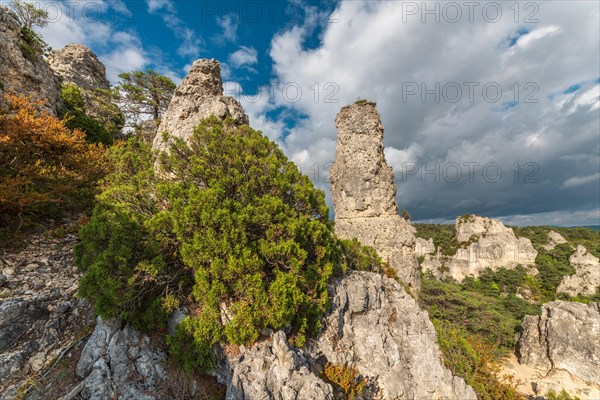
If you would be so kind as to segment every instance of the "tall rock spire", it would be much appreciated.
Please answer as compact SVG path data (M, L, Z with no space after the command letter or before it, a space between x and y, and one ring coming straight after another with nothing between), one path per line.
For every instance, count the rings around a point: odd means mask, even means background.
M415 241L415 229L403 218L399 216L396 201L396 189L393 179L393 172L385 160L383 144L383 129L380 116L373 102L362 101L342 108L336 119L338 134L335 162L331 171L331 189L335 213L335 231L339 237L348 239L355 238L364 244L375 248L383 260L388 262L394 269L400 279L415 290L419 290L419 276L418 265L414 251Z

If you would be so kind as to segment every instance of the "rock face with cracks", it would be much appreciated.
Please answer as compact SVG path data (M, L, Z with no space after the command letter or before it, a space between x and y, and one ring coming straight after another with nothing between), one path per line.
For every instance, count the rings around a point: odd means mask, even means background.
M332 306L326 319L324 332L313 345L312 353L315 360L323 356L331 363L354 365L370 383L363 398L406 399L459 399L463 400L476 399L476 395L463 379L452 375L451 371L445 368L440 361L441 355L436 339L436 334L427 312L420 309L416 301L396 281L374 273L364 272L355 272L332 284Z
M165 150L169 145L163 139L163 133L167 133L173 137L181 138L187 141L191 138L194 129L201 120L213 115L221 119L231 118L238 124L248 124L248 118L239 102L231 97L223 96L223 89L219 62L213 59L201 59L194 62L188 74L177 88L170 104L162 119L153 143L153 149Z
M70 44L61 49L53 51L48 57L47 61L50 67L56 75L60 77L63 81L72 83L83 89L90 90L102 89L107 90L111 87L106 77L106 69L104 65L90 49L80 44Z
M297 399L316 400L334 400L332 387L317 376L309 369L311 364L308 355L301 350L291 347L288 343L284 332L278 331L272 335L270 339L243 350L240 355L228 358L221 370L220 378L227 386L226 400L264 399L293 400Z
M563 370L579 378L600 385L600 303L583 304L574 302L555 301L544 305L540 316L526 316L522 324L522 332L517 345L517 355L520 364L533 366L546 371Z
M335 213L335 232L341 238L350 239L355 238L364 244L375 248L382 259L390 264L401 280L417 291L419 287L419 272L415 252L415 229L403 218L399 216L396 201L396 189L392 170L385 161L383 143L383 129L380 116L374 103L363 101L344 107L336 117L338 136L335 159L331 172L331 190Z
M42 109L56 115L56 107L60 100L60 83L44 59L41 52L28 53L27 46L21 38L21 29L16 15L6 7L0 6L0 92L8 90L21 95L30 96L34 99L46 101Z
M121 322L116 319L105 321L99 318L96 327L82 352L76 371L77 375L84 379L75 390L81 390L81 397L88 399L113 399L116 395L120 399L130 399L149 400L157 397L145 393L155 393L156 387L166 376L165 364L166 356L164 352L152 348L148 337L137 332L128 326L121 328Z

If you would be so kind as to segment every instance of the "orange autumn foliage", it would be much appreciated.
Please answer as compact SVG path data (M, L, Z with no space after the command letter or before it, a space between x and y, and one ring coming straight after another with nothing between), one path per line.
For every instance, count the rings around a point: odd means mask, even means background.
M17 230L25 220L49 215L54 216L59 212L71 208L76 209L90 201L93 197L98 180L104 175L106 167L105 154L103 147L97 144L88 144L84 139L85 134L77 130L72 131L67 128L63 121L46 112L40 111L41 103L11 93L0 95L0 228L6 229L15 223Z

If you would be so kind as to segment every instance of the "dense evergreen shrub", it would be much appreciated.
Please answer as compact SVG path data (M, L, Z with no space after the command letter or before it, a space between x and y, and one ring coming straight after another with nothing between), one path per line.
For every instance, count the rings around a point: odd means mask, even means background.
M75 250L76 263L84 273L80 286L80 294L92 302L97 313L105 317L117 316L145 330L164 327L168 313L176 307L185 306L189 314L179 326L177 335L168 339L172 354L190 368L209 369L212 365L212 346L219 341L235 344L247 344L257 340L264 328L289 329L292 342L301 346L307 337L320 329L319 317L325 311L328 301L327 284L335 269L345 262L358 265L374 256L357 251L354 256L342 258L343 245L334 237L324 197L275 144L248 126L237 127L232 122L210 117L198 126L189 144L174 138L169 153L163 153L157 166L148 145L132 138L126 145L113 147L108 154L115 171L105 180L105 187L90 222L80 233L81 243Z

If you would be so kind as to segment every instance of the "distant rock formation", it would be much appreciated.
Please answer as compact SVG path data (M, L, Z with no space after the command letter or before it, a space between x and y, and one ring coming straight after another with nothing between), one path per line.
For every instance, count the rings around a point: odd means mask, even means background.
M459 399L463 400L476 399L476 395L463 379L455 376L442 365L434 327L425 311L421 310L413 297L396 281L374 273L364 272L355 272L332 284L332 306L325 321L324 333L318 338L311 351L315 360L324 355L330 363L354 365L372 384L362 396L366 399Z
M270 339L257 344L247 349L242 347L242 354L230 357L225 366L218 369L220 379L227 387L226 400L265 399L275 398L280 399L301 399L334 400L333 388L309 370L310 364L308 356L301 350L292 347L287 343L285 332L279 331L272 335Z
M163 133L166 132L172 136L189 140L193 134L193 130L199 123L203 119L213 115L223 119L230 117L238 124L248 124L249 120L240 103L232 97L223 96L223 90L219 62L213 59L201 59L194 62L188 74L177 88L170 104L162 119L153 144L153 149L165 150L168 146L163 140Z
M427 254L433 254L437 251L436 250L432 237L427 240L417 237L416 240L415 249L415 253L419 256L423 256Z
M517 345L517 354L519 363L539 368L547 372L554 370L564 370L581 379L600 385L600 303L583 304L574 302L556 301L543 305L541 316L526 316L522 325L522 332Z
M567 243L567 241L563 236L556 232L552 230L548 232L549 242L543 247L547 250L551 250L554 249L557 245Z
M56 115L56 105L60 102L59 81L45 61L41 52L29 55L21 42L19 22L15 14L4 6L0 6L0 92L7 90L38 100L45 100L46 104L42 109Z
M85 46L78 44L70 44L61 49L53 51L48 57L47 61L50 67L63 83L70 83L75 85L81 90L86 115L99 121L112 132L114 136L120 134L124 121L124 117L108 91L110 88L110 84L106 77L106 69L103 63L99 60L94 52Z
M564 277L557 289L557 293L566 293L572 296L577 296L578 294L589 295L595 294L597 289L600 285L600 259L589 253L584 246L578 244L576 251L570 256L569 261L571 265L575 268L576 274Z
M375 248L383 260L389 263L401 280L418 292L419 286L419 268L414 252L415 244L415 229L405 219L398 215L396 200L396 189L392 170L385 161L383 143L383 128L379 114L374 103L362 101L342 108L336 119L338 134L335 160L331 172L330 182L335 214L335 232L341 238L349 239L355 238L364 244Z
M89 90L103 89L108 90L110 85L106 77L106 69L103 63L97 57L95 53L85 46L78 44L70 44L61 49L53 51L48 57L47 61L53 72L65 82L70 82L84 89Z
M458 248L455 255L443 255L440 250L434 255L426 255L421 265L423 271L431 271L435 277L451 277L460 282L468 276L477 276L487 268L494 270L501 268L513 269L518 265L531 268L531 272L536 272L534 267L537 252L528 238L517 238L511 228L507 228L500 221L490 218L470 215L457 218L455 224Z

